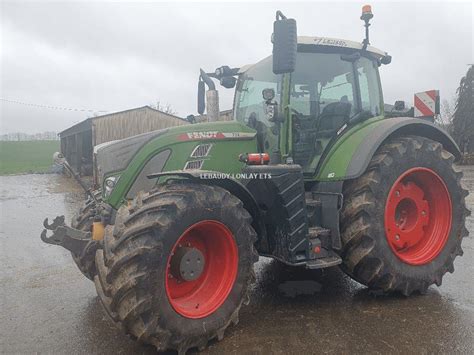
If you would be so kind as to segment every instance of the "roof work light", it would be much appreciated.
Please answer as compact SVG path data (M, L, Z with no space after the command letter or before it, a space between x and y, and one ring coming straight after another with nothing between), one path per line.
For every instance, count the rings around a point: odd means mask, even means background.
M362 20L367 21L374 17L373 16L371 5L364 5L362 8L362 14L360 18Z

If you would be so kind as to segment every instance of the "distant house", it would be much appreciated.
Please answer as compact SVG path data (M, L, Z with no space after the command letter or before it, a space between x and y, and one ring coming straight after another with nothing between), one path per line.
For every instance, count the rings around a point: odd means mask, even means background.
M59 133L61 144L61 151L74 169L84 175L92 175L93 153L93 147L99 144L115 140L118 140L143 133L170 127L188 124L189 122L181 118L152 108L147 106L137 108L89 118Z

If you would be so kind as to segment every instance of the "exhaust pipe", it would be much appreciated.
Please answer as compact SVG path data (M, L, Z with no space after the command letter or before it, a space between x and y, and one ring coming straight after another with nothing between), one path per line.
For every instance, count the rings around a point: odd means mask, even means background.
M209 122L214 122L219 120L220 113L219 106L219 99L218 92L215 87L215 85L210 76L201 69L200 72L200 77L209 88L206 94L207 106L206 104L207 117ZM199 90L198 93L200 96L197 101L202 103L204 96L203 90ZM203 105L197 105L200 106L202 111ZM201 114L204 112L198 112Z
M219 100L218 91L216 90L208 90L206 94L207 106L207 113L208 121L211 122L218 121L219 119L220 112L219 107Z

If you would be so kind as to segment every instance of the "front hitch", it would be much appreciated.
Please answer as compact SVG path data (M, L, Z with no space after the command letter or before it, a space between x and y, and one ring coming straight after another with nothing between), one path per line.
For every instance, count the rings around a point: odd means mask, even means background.
M57 216L50 225L47 217L42 224L45 228L41 234L41 240L46 243L61 246L78 256L82 255L86 250L90 248L91 244L95 244L99 243L91 238L91 232L81 231L70 227L66 225L64 216ZM47 234L47 230L52 230L53 234L48 237Z

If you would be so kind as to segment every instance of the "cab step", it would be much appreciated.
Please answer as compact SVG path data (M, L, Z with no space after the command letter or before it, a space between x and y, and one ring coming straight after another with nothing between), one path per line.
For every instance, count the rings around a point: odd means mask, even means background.
M342 263L342 259L337 255L333 252L329 252L329 255L323 258L319 258L311 260L309 260L306 264L306 268L311 269L320 269L334 266L338 265Z

